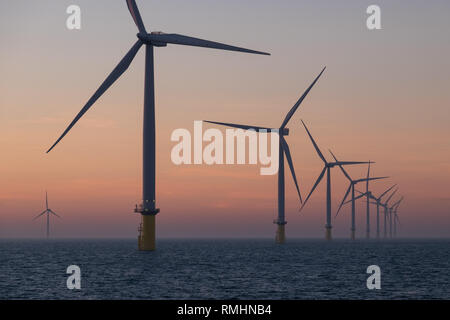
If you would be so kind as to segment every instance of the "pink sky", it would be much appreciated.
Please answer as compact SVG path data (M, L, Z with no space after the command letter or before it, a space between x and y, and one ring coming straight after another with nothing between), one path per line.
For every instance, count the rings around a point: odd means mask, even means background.
M279 127L285 115L324 65L327 69L291 121L288 140L304 198L323 167L299 121L304 119L323 152L331 148L341 160L376 161L372 175L389 175L392 179L372 184L376 194L397 182L405 200L399 212L402 223L400 235L408 237L448 237L450 233L450 144L450 90L450 41L444 30L449 30L449 2L439 1L433 6L411 1L407 10L399 4L381 0L383 30L370 31L365 28L365 9L370 3L351 1L340 7L332 1L304 4L292 1L273 2L263 1L255 8L252 1L213 3L204 1L182 2L137 1L148 29L175 32L271 52L270 57L173 46L156 49L157 203L161 211L157 220L158 237L273 237L275 228L271 221L276 217L276 176L259 176L259 166L244 165L226 166L175 166L170 159L172 131L178 128L192 129L194 120L205 119ZM124 1L108 4L108 11L100 2L79 1L83 16L82 31L70 31L65 28L65 5L46 0L36 4L18 0L12 4L0 3L0 42L9 44L0 48L0 146L0 237L38 237L44 235L44 221L31 221L32 217L44 209L45 189L49 192L50 207L64 218L52 223L54 235L60 237L135 237L139 217L131 212L141 197L141 165L143 82L143 52L139 53L130 68L93 107L51 154L45 152L134 42L136 31ZM325 221L325 183L320 186L303 212L299 215L294 184L286 171L287 237L323 237ZM332 173L334 213L345 191L346 181L336 168ZM335 236L348 238L350 225L348 206L333 223ZM364 234L364 205L361 201L357 208L357 236ZM364 177L366 166L348 169L355 178Z

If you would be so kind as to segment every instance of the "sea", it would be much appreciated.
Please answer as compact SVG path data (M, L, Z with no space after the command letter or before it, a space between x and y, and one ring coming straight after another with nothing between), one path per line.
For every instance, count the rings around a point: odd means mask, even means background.
M321 240L288 239L284 245L275 244L272 239L162 239L157 241L157 250L152 252L138 252L136 239L80 240L71 239L51 240L0 240L0 299L210 299L407 299L450 299L450 240L420 240L408 239L382 240L335 240L328 242ZM66 271L71 264L80 267L80 289L69 289L66 282L72 274ZM379 266L380 289L368 288L367 283L373 272L368 273L368 266ZM373 276L368 282L374 283Z

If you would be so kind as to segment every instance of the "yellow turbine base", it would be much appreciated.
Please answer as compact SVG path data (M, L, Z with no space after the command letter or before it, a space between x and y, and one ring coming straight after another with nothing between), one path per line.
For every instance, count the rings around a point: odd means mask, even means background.
M325 238L327 241L331 241L332 240L331 227L326 227Z
M276 237L276 243L280 244L284 244L285 242L285 225L279 225L277 226Z
M152 251L156 249L155 242L155 233L156 215L141 215L142 219L141 220L141 229L140 234L138 238L138 246L139 250L144 251Z

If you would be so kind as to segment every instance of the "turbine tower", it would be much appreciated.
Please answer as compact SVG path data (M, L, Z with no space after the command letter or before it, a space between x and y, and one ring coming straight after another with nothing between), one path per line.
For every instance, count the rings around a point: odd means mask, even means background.
M392 207L393 221L394 219L393 224L394 228L393 229L393 234L394 238L396 237L397 233L397 220L400 224L399 218L397 212L399 206L402 201L403 201L404 197L402 196Z
M327 177L327 181L326 204L326 226L325 224L326 231L325 236L326 240L331 240L332 236L332 232L331 231L332 227L331 220L331 175L330 171L332 167L339 166L352 165L361 164L365 164L368 162L356 162L342 161L328 162L320 150L313 138L304 122L302 121L303 125L318 155L324 163L324 167L318 178L300 209L300 211L303 209L311 195L321 181L326 171Z
M388 206L390 201L395 194L398 190L398 188L397 187L394 191L388 198L385 202L380 204L384 209L384 238L387 238L387 220L389 212L389 208Z
M352 205L351 210L352 210L351 219L351 240L355 240L355 232L356 228L355 215L356 215L355 210L355 187L358 183L363 182L369 182L369 180L376 180L385 179L389 177L380 177L368 178L370 177L354 180L350 176L346 171L343 166L339 165L340 168L344 175L349 181L349 186L340 205L335 216L336 218L339 212L342 207L346 202L345 202L350 192L351 192L351 200L349 201ZM336 162L338 162L338 160L330 150L331 155L332 155ZM369 168L370 166L370 160L369 162Z
M52 210L49 208L48 203L48 199L47 190L46 192L46 208L43 212L36 216L33 220L35 220L41 216L45 214L46 214L46 237L49 238L50 234L50 214L52 214L58 217L58 218L62 218Z
M394 238L397 237L397 221L401 222L400 221L398 217L397 212L397 211L400 204L403 200L403 197L401 197L397 202L392 205L391 210L391 221L393 218L394 230Z
M391 206L388 209L389 215L389 219L390 229L389 227L390 239L391 237L392 239L396 232L395 227L396 229L395 220L395 215L394 210L397 206L403 199L403 197L400 198L400 199Z
M145 76L143 126L143 186L142 190L143 196L142 202L134 211L141 214L141 221L140 234L138 238L138 245L140 250L155 250L155 216L160 210L156 208L155 191L155 105L154 82L154 47L163 47L172 44L201 47L232 51L236 51L256 54L269 55L268 53L232 46L216 42L199 39L178 34L167 34L160 32L155 32L147 33L137 6L134 0L126 0L127 5L131 15L139 31L137 35L138 39L129 51L84 106L67 128L46 153L50 152L58 143L70 130L77 122L114 82L127 70L140 48L145 44Z
M270 128L221 122L209 121L204 120L204 122L247 130L252 130L268 132L275 130L279 132L279 157L278 180L278 219L273 221L277 226L276 236L275 241L281 244L285 242L285 227L286 223L285 214L285 184L284 161L284 157L286 157L298 194L301 204L302 200L300 190L298 185L292 160L289 147L284 137L289 134L289 129L286 127L289 121L309 92L321 76L325 69L325 66L322 70L287 114L284 120L279 128Z
M369 186L369 180L366 180L366 239L370 239L370 205ZM370 161L369 161L367 174L367 178L371 177L370 176Z
M377 233L377 237L379 240L380 236L380 225L379 216L380 211L379 210L380 206L382 206L381 200L383 196L393 189L396 185L395 183L393 186L389 188L378 197L378 198L374 196L372 192L369 190L368 192L364 193L357 191L361 194L354 199L356 200L365 196L368 194L371 199L375 201L373 202L370 203L377 205L377 215L376 219Z

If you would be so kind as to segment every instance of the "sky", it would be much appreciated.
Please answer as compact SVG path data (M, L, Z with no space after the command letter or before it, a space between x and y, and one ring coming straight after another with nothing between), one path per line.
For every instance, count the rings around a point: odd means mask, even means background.
M167 0L163 1L137 0L147 30L178 33L269 52L271 57L172 45L155 49L157 160L156 202L161 211L157 217L157 237L274 237L277 206L277 177L259 175L260 165L174 165L169 157L176 143L169 139L174 129L183 128L193 131L194 121L203 119L275 127L280 125L289 110L323 67L328 68L289 123L290 133L287 137L302 195L305 199L323 166L300 123L303 118L323 153L331 148L340 160L375 161L371 171L374 176L391 176L388 180L371 183L373 193L379 194L396 182L400 188L395 198L406 197L399 210L400 221L399 235L403 237L448 237L450 233L450 109L450 37L450 2L445 0L421 1L335 1ZM51 153L45 153L135 41L137 30L123 0L0 1L0 234L0 238L21 237L42 237L45 233L45 220L31 220L44 209L47 189L51 208L63 218L51 220L54 237L136 237L140 217L132 211L141 198L144 50L140 51L129 69L102 97ZM301 214L294 184L286 171L286 237L323 237L325 221L325 183L320 185ZM332 170L332 192L333 216L345 192L347 182L339 169ZM350 233L350 208L346 206L333 223L333 236L347 238ZM66 8L73 3L81 7L81 30L68 30ZM368 30L366 8L373 3L381 7L381 30ZM365 202L357 203L357 237L365 233ZM348 169L353 178L365 177L367 166L356 166ZM372 227L376 223L372 206Z

